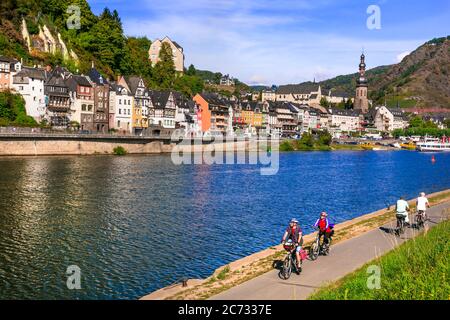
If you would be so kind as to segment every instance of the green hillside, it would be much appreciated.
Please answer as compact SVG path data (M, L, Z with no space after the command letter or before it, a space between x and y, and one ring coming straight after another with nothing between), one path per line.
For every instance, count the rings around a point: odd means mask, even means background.
M432 108L430 107L450 108L450 36L431 40L418 48L399 63L394 65L376 67L367 71L367 76L369 83L369 97L377 104L382 104L385 100L390 107L398 106L403 108L416 107ZM327 80L321 82L322 87L326 89L335 88L343 91L351 95L354 95L358 73L340 76Z
M63 65L73 72L86 73L94 62L95 67L110 79L114 79L119 75L138 75L143 77L147 84L153 88L170 89L175 89L191 96L203 89L203 82L200 77L193 75L186 75L175 77L169 81L163 80L164 75L158 74L158 68L152 68L147 56L151 41L145 37L127 37L124 33L120 17L116 10L111 11L107 8L98 16L93 14L89 5L86 0L3 0L0 4L0 55L22 59L26 65ZM59 33L68 50L73 50L78 58L78 62L74 59L64 59L60 52L53 54L33 49L30 53L22 36L22 17L26 22L27 28L31 38L36 37L41 27L46 26L54 37ZM80 7L80 29L68 29L67 23L71 21L72 12L67 10L71 4Z

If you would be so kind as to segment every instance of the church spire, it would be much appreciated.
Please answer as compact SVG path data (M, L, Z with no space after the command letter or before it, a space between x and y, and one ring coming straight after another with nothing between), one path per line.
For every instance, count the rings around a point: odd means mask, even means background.
M356 89L356 93L354 107L355 109L359 109L363 113L367 113L369 105L368 100L368 82L366 78L366 70L365 55L363 50L360 58L359 71L359 75L356 81L357 84Z

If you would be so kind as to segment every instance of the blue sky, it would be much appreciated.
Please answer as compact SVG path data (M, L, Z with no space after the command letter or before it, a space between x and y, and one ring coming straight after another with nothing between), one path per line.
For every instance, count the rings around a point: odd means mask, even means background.
M88 0L94 13L98 14L106 7L117 10L121 17L126 35L145 36L152 40L168 36L184 47L186 61L184 65L194 64L197 68L227 73L249 84L278 84L297 83L314 79L323 80L338 75L357 72L361 50L365 51L369 68L398 62L407 54L425 42L435 37L450 35L450 2L446 0L418 1L388 0L202 0ZM369 30L367 23L368 16L367 10L370 5L378 5L381 13L381 29Z

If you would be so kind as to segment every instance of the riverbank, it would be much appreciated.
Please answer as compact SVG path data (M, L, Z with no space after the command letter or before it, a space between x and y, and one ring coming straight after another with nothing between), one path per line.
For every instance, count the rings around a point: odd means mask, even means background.
M102 134L92 134L88 135L80 134L42 134L24 133L6 134L2 133L0 136L0 156L41 156L64 155L101 155L114 154L114 150L119 147L123 149L126 154L169 154L173 151L190 153L210 151L212 144L215 151L252 151L259 148L259 142L255 140L241 139L232 139L228 141L211 141L207 139L188 139L184 140L180 143L172 140L170 136L126 136Z
M275 246L254 254L231 263L218 269L209 278L193 281L189 280L186 288L181 285L176 285L166 288L161 289L141 298L144 299L206 299L232 288L266 273L274 269L274 264L282 258L285 254L281 246ZM336 225L336 235L334 238L334 244L348 240L378 228L383 225L393 220L394 212L394 208L390 208L377 211ZM434 206L450 200L450 189L429 195L430 202ZM315 238L315 233L304 236L305 246L308 246ZM414 199L409 202L414 208Z
M418 236L414 241L407 241L387 254L366 264L358 270L348 275L334 283L317 291L308 299L315 300L431 300L448 300L450 293L449 271L450 257L450 247L448 243L450 236L450 221L444 221L426 233ZM380 267L381 275L377 289L368 288L368 270L370 266Z

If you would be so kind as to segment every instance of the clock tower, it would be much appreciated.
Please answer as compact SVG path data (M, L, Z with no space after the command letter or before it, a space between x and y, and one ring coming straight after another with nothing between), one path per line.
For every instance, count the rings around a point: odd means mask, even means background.
M354 103L354 110L361 110L362 113L367 113L369 108L368 97L368 82L365 75L366 71L365 57L364 52L361 56L359 67L359 76L356 82L357 84L356 89L356 93Z

